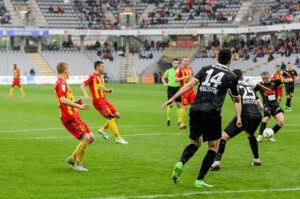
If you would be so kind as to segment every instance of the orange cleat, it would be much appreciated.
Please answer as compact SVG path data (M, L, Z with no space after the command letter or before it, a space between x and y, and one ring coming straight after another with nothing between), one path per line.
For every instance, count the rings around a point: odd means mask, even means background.
M186 125L182 124L180 125L180 129L187 129Z
M10 94L6 96L9 98L11 98L13 96Z
M22 98L25 98L27 96L24 94L23 93Z

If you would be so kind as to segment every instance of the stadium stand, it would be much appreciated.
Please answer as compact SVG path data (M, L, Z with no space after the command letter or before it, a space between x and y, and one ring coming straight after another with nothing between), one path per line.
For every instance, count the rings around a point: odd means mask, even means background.
M11 25L11 17L8 11L5 7L3 0L0 0L0 26L5 27L5 26L9 26L10 23Z
M36 67L31 61L25 53L21 51L0 51L0 61L1 59L0 66L0 71L1 75L7 76L5 75L11 76L12 74L13 64L17 64L17 66L21 69L20 74L23 75L29 75L31 69L33 69L34 70L36 75L42 75L38 69Z

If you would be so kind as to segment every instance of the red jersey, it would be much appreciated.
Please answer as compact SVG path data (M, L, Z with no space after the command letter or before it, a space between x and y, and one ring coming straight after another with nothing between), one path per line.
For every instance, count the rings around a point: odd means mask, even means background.
M272 77L272 81L274 79L278 79L282 80L283 78L283 74L281 73L275 72ZM279 88L283 86L281 85L278 86Z
M192 75L192 68L190 67L185 68L184 66L183 66L179 68L177 74L176 72L176 77L180 78L186 76L190 75L191 77ZM190 81L190 80L185 79L181 81L180 82L180 86L182 87Z
M19 73L20 75L20 71L17 67L16 69L13 69L13 74L14 80L16 78L20 78Z
M60 114L60 115L62 122L65 122L71 119L78 118L80 118L79 114L78 109L61 103L59 99L62 97L64 97L69 100L73 101L74 98L72 92L71 88L69 86L66 81L59 77L56 83L55 84L55 90L56 98L58 103Z
M105 87L105 83L103 78L102 75L98 74L94 72L87 80L83 82L85 85L89 85L90 91L93 97L93 100L97 100L103 98L105 98L105 93L104 89Z

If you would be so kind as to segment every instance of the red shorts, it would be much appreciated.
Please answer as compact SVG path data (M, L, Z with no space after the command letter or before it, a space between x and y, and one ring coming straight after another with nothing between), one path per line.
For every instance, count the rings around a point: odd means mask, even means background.
M105 98L104 98L94 101L93 102L94 107L98 110L103 117L108 117L106 116L111 115L117 112L117 111L113 105Z
M277 90L278 97L281 97L282 99L283 93L283 88L282 87L278 87Z
M190 90L181 96L181 101L182 105L191 105L193 102L196 95L193 89Z
M80 139L83 134L89 134L91 132L88 126L79 118L73 118L75 119L68 120L64 122L62 122L65 127L75 138Z
M13 81L12 86L16 86L20 87L21 86L20 82L20 78L15 78Z

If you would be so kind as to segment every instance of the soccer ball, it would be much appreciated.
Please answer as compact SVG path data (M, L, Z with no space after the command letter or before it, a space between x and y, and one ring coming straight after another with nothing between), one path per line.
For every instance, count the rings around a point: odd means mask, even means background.
M269 128L266 128L263 133L263 136L267 139L269 139L273 137L274 136L274 132L273 129Z

